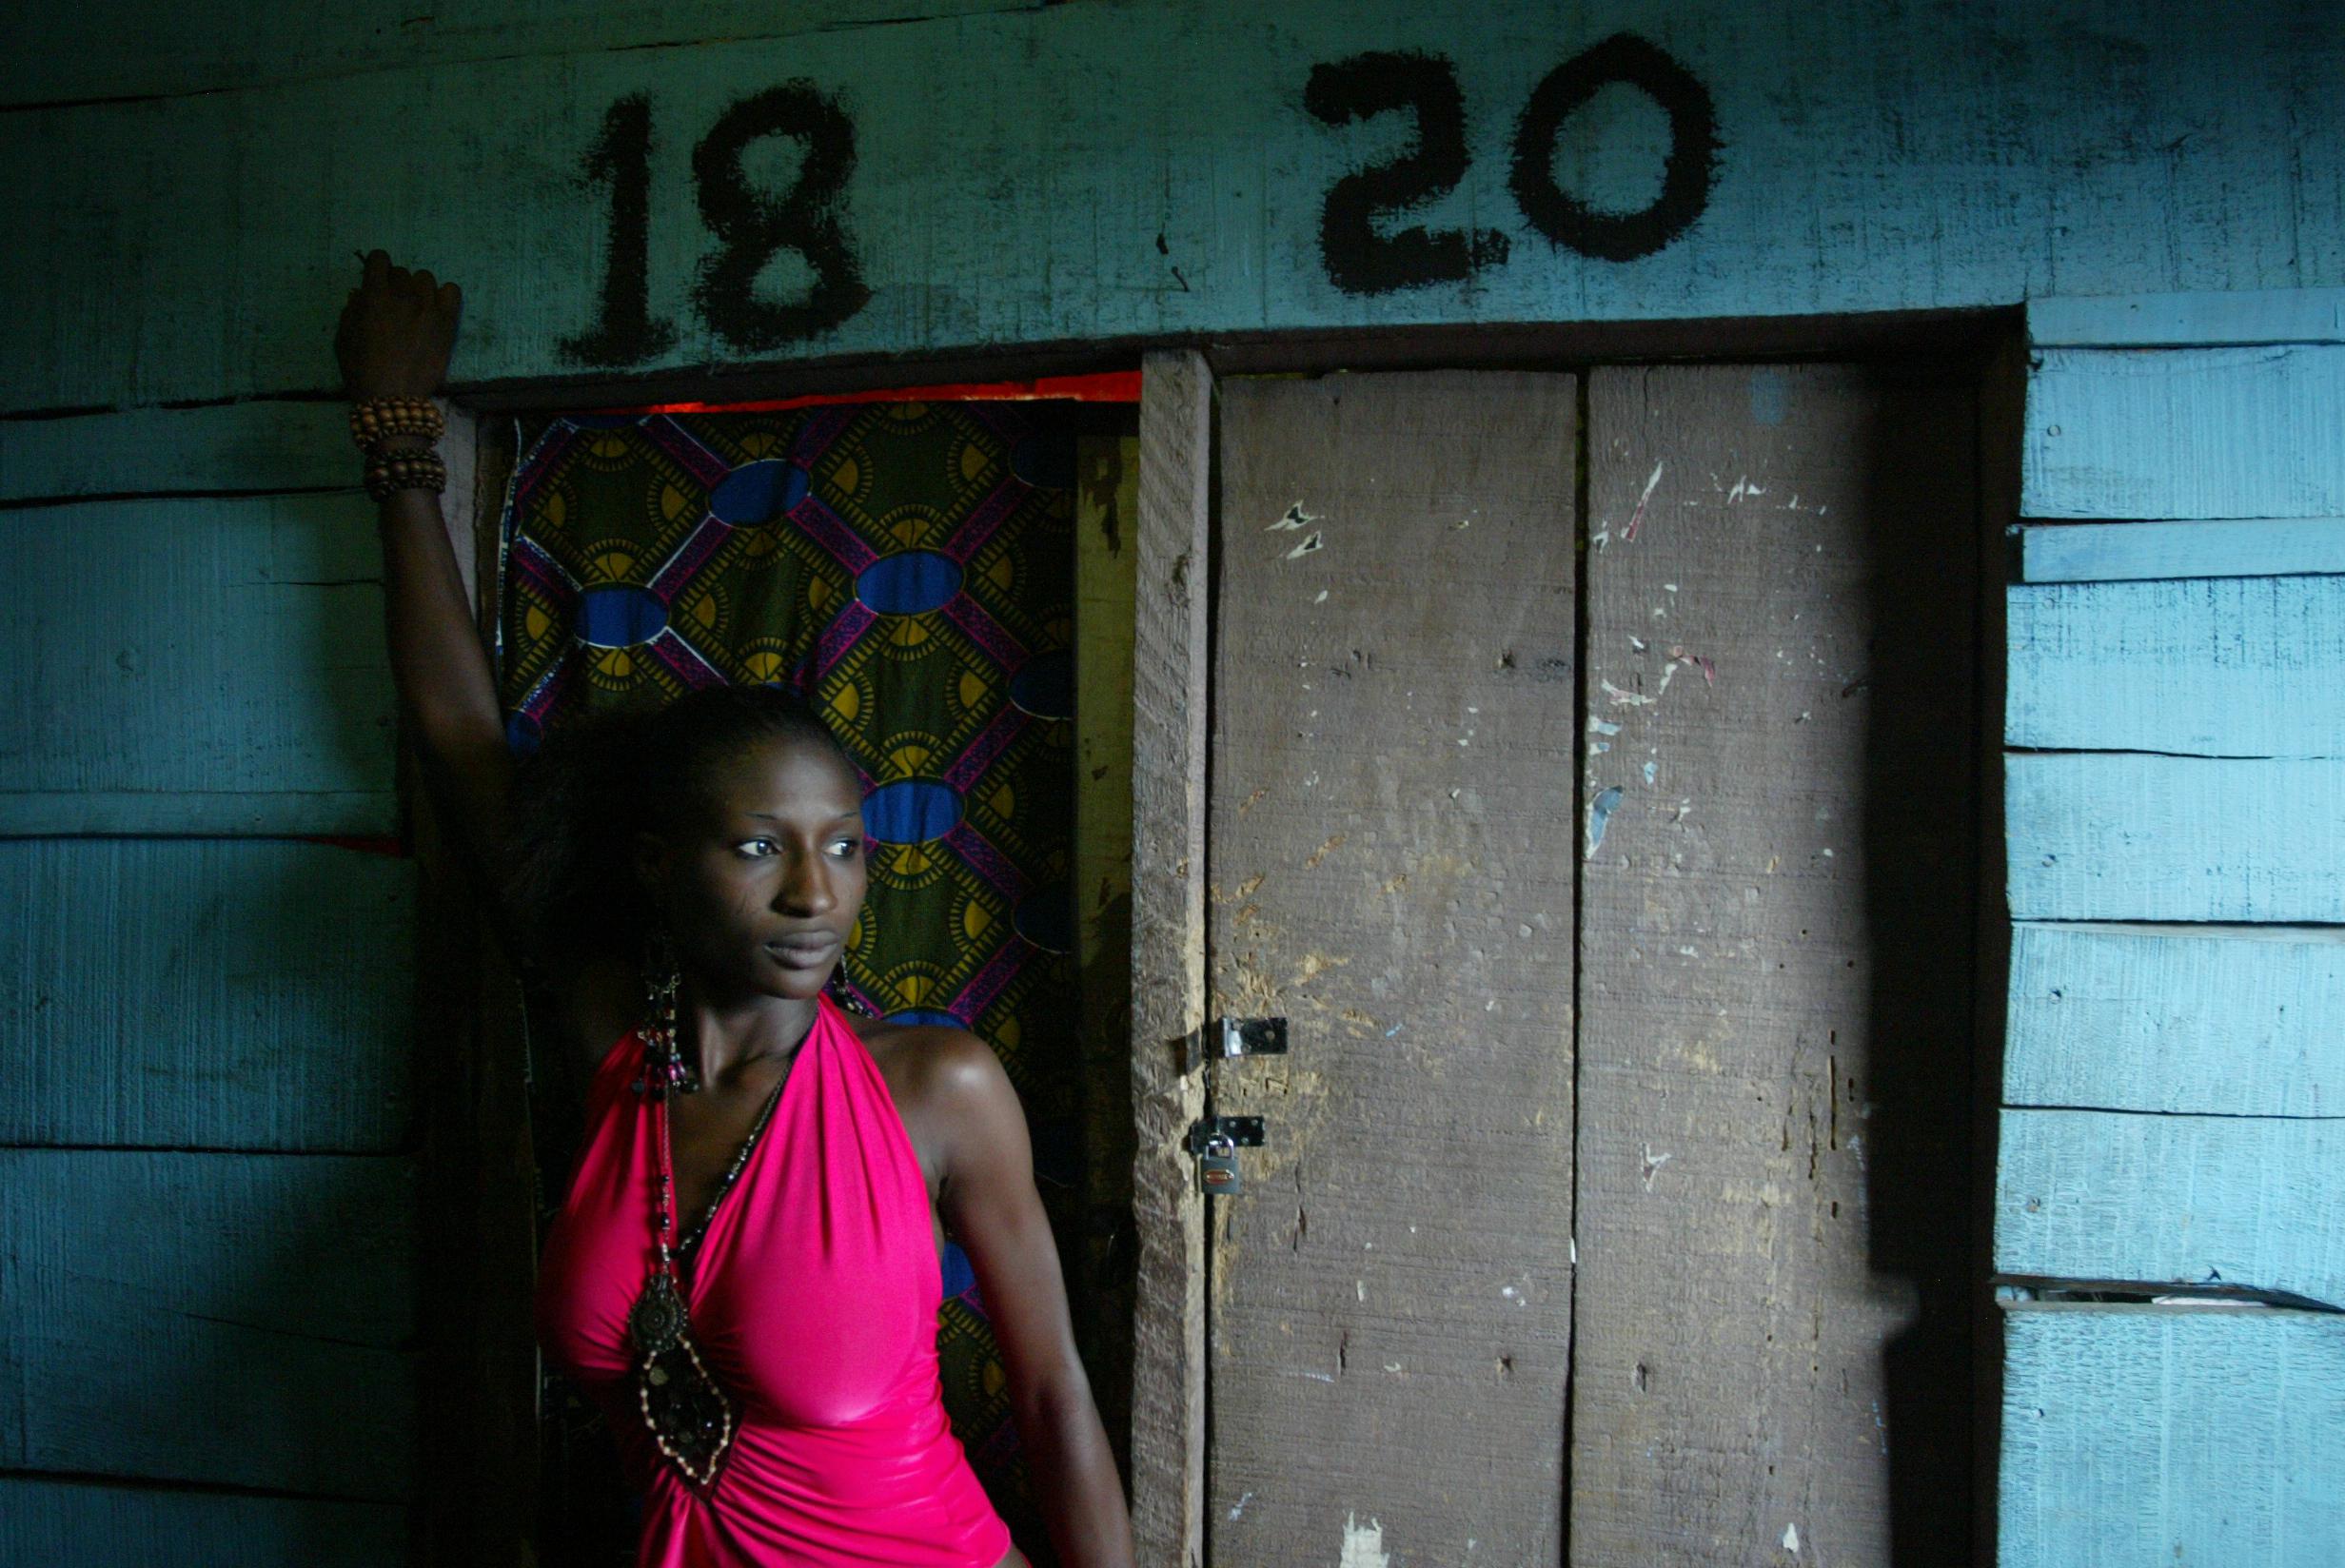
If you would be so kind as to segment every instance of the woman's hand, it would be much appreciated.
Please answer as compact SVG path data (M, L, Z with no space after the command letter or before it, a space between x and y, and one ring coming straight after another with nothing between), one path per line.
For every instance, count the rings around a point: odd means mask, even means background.
M337 327L336 349L348 397L357 402L386 398L428 398L438 393L445 378L462 309L462 291L455 283L437 284L429 271L394 267L386 252L378 248L365 257L361 284L350 292Z

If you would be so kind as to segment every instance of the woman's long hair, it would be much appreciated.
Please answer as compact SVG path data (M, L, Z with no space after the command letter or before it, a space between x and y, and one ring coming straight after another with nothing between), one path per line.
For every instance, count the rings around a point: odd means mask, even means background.
M558 726L516 770L504 879L505 898L533 951L564 966L589 958L640 959L652 918L650 899L632 868L636 833L667 832L707 804L712 776L759 744L777 739L801 740L828 748L855 776L861 776L836 735L801 696L782 687L753 685L700 689L660 706L637 704L579 715Z

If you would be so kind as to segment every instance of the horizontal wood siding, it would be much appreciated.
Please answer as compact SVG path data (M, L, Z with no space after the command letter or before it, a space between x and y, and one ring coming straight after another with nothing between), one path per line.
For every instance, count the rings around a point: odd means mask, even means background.
M14 9L0 26L0 49L15 63L0 94L0 106L138 95L157 95L471 60L686 45L712 38L772 38L938 21L996 10L1032 9L1046 0L698 0L683 6L659 0L475 0L459 10L420 12L403 0L352 0L321 10L276 1L232 8L206 5L140 10L135 29L108 29L120 10Z
M2009 910L2016 919L2197 921L2345 921L2345 845L2332 826L2345 819L2345 761L2210 759L2121 754L2012 755L2006 757L2006 852Z
M404 1158L0 1149L0 1468L149 1478L364 1499L402 1499L412 1471L413 1163Z
M2021 510L2029 518L2150 519L2335 517L2345 511L2345 345L2317 344L2164 350L2043 349L2029 386Z
M363 500L342 496L102 502L0 512L0 549L16 581L38 589L10 594L0 611L7 642L29 653L0 671L0 833L383 833L395 828L393 696L384 650L379 556Z
M2013 1276L2236 1287L2282 1293L2345 1308L2345 1118L2282 1119L2052 1109L2008 1109L2002 1115L1995 1227L1996 1269Z
M2038 749L2160 752L2214 756L2345 757L2345 578L2276 578L2013 587L2008 595L2007 745Z
M1999 1530L2003 1568L2080 1568L2201 1563L2235 1568L2332 1568L2345 1547L2345 1315L2286 1309L2345 1303L2345 292L2164 296L2035 303L2021 512L2035 521L2018 531L2021 582L2007 593L2006 882L2013 929L1995 1214L1995 1270L2034 1289L2007 1310ZM2189 1304L2207 1289L2246 1298Z
M2307 287L2270 290L2209 291L2093 297L2059 296L2031 300L2028 308L2028 335L2034 346L2149 347L2345 342L2345 289Z
M71 1564L78 1568L404 1568L407 1561L405 1511L401 1505L108 1485L23 1477L0 1477L0 1561L18 1564Z
M2203 928L2188 931L2020 925L2012 933L2003 1096L2012 1105L2255 1116L2345 1116L2345 942L2330 932L2284 928Z
M2345 517L2039 524L2019 529L2020 578L2029 583L2076 582L2189 578L2239 578L2345 573Z
M2345 1558L2345 1316L2256 1309L2134 1310L2051 1307L2007 1313L2000 1495L2000 1568L2334 1568Z
M53 500L84 497L165 496L337 488L356 494L361 479L361 461L348 438L345 405L336 401L261 400L192 408L150 408L42 419L0 420L0 501ZM344 516L365 516L352 507Z
M1163 3L1033 5L967 17L914 6L896 24L776 35L772 12L739 0L636 10L640 26L501 5L478 60L446 60L433 41L469 23L369 4L289 28L197 10L150 32L69 12L28 25L30 38L81 37L77 69L101 88L116 55L167 56L187 36L189 73L270 71L280 51L387 68L154 98L25 109L0 118L0 157L16 176L0 284L10 315L0 409L96 407L331 388L330 336L357 247L379 244L465 284L468 314L456 374L471 383L592 371L561 348L594 327L608 258L608 183L581 178L614 104L640 94L652 113L645 200L645 317L675 335L613 373L844 355L927 354L1009 344L1402 323L1688 319L2009 306L2034 293L2345 285L2345 215L2334 171L2345 158L2345 37L2301 25L2291 6L2102 13L2083 28L2042 7L1988 23L1964 8L1691 9L1623 19L1527 0L1493 0L1458 18L1387 0L1231 11ZM855 123L855 163L838 206L870 301L837 326L778 341L718 333L694 299L721 239L704 223L692 155L733 104L795 80L835 98ZM1683 67L1723 147L1681 231L1626 262L1549 240L1513 197L1514 141L1540 81L1625 27ZM1424 51L1464 105L1454 183L1427 187L1423 225L1460 248L1453 275L1373 291L1325 251L1330 190L1403 144L1407 110L1329 124L1304 107L1314 69L1377 50ZM1663 115L1582 115L1553 139L1558 188L1606 212L1651 207L1667 143ZM772 147L753 174L778 199L788 153ZM791 255L768 278L778 301L806 276Z
M27 912L6 941L10 960L0 966L0 1144L383 1151L405 1136L411 1094L409 1009L413 994L415 865L404 858L290 840L25 839L0 841L0 907Z

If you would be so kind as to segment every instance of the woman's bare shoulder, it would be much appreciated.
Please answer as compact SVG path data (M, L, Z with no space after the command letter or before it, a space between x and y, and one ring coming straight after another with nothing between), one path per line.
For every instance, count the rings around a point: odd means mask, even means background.
M850 1022L881 1071L901 1115L924 1128L943 1132L982 1114L982 1102L1002 1095L1015 1095L995 1051L981 1039L959 1026L902 1023L851 1016Z

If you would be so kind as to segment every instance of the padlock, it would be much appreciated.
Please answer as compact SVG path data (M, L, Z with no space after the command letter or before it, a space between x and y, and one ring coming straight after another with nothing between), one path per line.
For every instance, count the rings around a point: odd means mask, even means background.
M1232 1195L1241 1191L1242 1186L1234 1139L1225 1133L1214 1133L1202 1140L1197 1155L1201 1190L1208 1195Z

